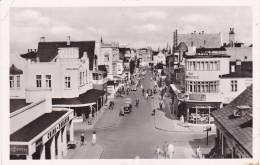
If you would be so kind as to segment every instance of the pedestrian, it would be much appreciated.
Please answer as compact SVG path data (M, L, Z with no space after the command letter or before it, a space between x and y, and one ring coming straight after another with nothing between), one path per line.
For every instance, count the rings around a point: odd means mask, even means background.
M138 107L139 103L139 99L137 97L136 102L136 107Z
M148 101L148 92L146 92L146 98Z
M162 109L162 102L159 102L159 107L161 111Z
M142 93L144 97L145 89L142 89Z
M81 140L81 145L84 145L84 141L85 137L84 138L84 133L82 133L80 138Z
M202 158L202 155L201 150L199 145L198 144L196 151L196 155L198 158Z
M159 159L162 152L162 150L158 145L156 148L156 153L155 151L157 159Z
M175 148L174 150L174 145L170 143L169 145L168 143L168 155L169 159L172 159L174 154Z
M92 145L95 145L96 143L96 133L97 132L93 131L92 136Z
M184 123L184 117L185 116L181 115L180 119L182 126Z
M167 158L167 154L168 146L168 142L166 140L163 145L163 157L166 158Z

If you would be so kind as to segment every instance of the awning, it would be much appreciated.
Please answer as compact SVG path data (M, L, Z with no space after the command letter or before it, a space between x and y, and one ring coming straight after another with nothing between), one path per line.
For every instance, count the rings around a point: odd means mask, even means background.
M53 98L52 100L52 104L55 105L66 105L71 107L75 107L88 106L85 104L95 104L98 99L105 94L105 91L101 90L93 89L89 90L85 93L78 96L80 97L72 98Z
M21 142L28 142L45 130L49 127L59 119L65 115L68 111L54 111L50 113L46 113L34 120L17 131L10 135L10 141Z
M178 89L177 88L174 84L170 84L171 87L173 91L177 94L181 93L182 92Z

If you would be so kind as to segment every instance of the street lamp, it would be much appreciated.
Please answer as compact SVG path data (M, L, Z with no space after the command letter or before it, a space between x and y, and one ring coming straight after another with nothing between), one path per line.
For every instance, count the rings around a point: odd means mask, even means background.
M211 131L211 126L206 126L204 129L205 132L206 130L207 139L206 144L208 147L208 132Z

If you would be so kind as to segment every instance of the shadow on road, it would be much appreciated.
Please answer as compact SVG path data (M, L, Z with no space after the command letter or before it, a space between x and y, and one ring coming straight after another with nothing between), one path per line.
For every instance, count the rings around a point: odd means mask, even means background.
M215 135L209 135L208 140L208 145L206 144L207 140L207 137L205 137L201 139L194 139L190 141L189 142L190 145L194 152L195 153L196 153L196 149L198 146L199 145L203 154L208 154L213 147L214 147L215 143ZM193 155L194 158L197 158L196 155Z

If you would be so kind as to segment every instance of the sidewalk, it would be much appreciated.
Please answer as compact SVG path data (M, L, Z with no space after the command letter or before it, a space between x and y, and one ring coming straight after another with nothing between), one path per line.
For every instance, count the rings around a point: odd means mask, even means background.
M103 146L99 145L100 144L93 145L89 143L85 144L86 145L81 146L78 144L76 149L72 149L68 150L67 156L63 158L66 159L100 159L104 150Z

